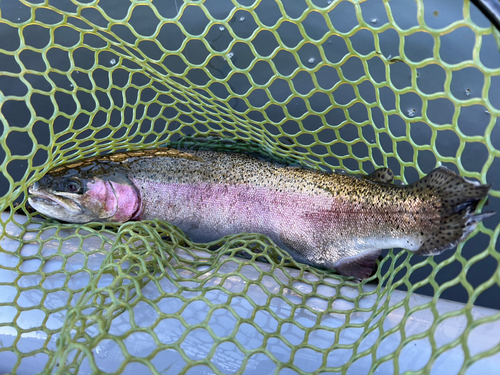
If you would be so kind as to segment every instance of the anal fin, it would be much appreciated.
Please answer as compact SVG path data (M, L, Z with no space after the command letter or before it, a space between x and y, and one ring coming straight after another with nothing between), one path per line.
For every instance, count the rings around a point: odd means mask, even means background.
M381 250L374 250L376 251L365 252L361 254L339 260L334 266L337 273L346 276L354 277L358 279L365 279L371 276L376 265L376 261L381 254Z

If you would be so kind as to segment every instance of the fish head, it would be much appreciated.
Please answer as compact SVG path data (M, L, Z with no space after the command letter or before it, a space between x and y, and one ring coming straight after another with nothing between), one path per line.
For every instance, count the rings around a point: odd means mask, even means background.
M139 192L132 183L125 175L118 173L94 176L90 175L85 176L74 170L67 173L48 173L40 180L29 187L30 196L28 200L29 204L40 213L55 219L71 223L86 223L95 221L102 222L123 222L140 218L141 210L141 200Z

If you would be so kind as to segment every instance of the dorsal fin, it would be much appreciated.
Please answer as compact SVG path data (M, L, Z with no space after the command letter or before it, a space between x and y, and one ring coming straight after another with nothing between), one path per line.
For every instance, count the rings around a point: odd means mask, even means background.
M393 171L389 168L383 167L385 168L380 168L376 170L370 174L364 177L364 178L375 182L384 183L392 183L394 176L394 175Z

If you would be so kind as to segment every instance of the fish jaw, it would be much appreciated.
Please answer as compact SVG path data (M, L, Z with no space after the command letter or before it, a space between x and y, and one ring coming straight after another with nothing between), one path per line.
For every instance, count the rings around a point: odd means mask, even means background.
M28 190L31 195L28 199L30 205L39 212L47 216L61 220L71 222L76 222L75 219L81 217L84 213L85 210L79 205L75 199L77 197L71 197L67 194L61 195L50 189L41 187L37 182L30 186Z

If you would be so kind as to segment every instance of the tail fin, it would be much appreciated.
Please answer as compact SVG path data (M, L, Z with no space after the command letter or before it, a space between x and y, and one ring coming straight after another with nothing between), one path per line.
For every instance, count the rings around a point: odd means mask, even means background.
M476 228L477 223L489 217L493 216L496 212L490 212L479 214L473 214L482 199L486 198L492 185L483 185L479 183L466 180L445 167L441 167L432 171L430 174L408 187L416 192L427 192L433 195L441 198L441 203L437 210L440 215L438 224L440 228L434 233L430 233L421 246L415 253L421 255L435 255L452 248L466 239L469 234Z

